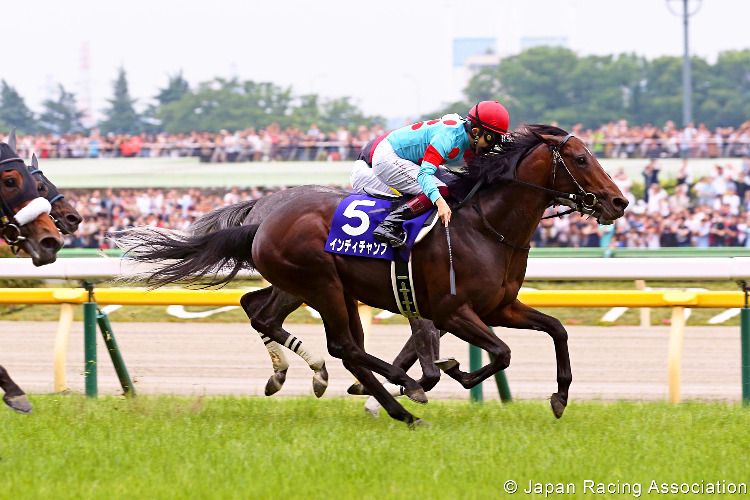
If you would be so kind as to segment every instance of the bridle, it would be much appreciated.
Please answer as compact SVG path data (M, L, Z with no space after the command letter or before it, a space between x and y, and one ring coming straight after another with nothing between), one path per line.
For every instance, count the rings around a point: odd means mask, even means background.
M31 177L38 173L41 181L46 185L48 192L47 196L45 197L51 205L65 196L59 192L54 184L53 184L47 179L42 170L38 168L38 162L35 155L32 155L32 165L28 167ZM53 216L50 211L50 216L57 227L63 232L60 221Z
M542 218L543 219L562 216L576 211L586 215L601 216L600 212L594 210L598 200L594 193L586 191L575 178L569 169L560 152L563 147L574 135L569 133L558 145L548 145L553 159L552 174L552 187L548 188L513 179L508 184L515 184L552 194L554 198L549 206L565 205L571 209ZM486 228L502 243L515 249L525 251L531 247L518 245L510 241L492 227L484 215L477 200L472 206L479 216ZM571 179L578 192L572 193L561 191L554 189L556 184L556 173L560 164ZM458 210L468 202L480 188L483 183L480 179L465 199L461 201L454 211Z
M598 200L594 193L586 191L575 178L569 169L560 152L563 146L567 143L570 138L575 137L573 134L568 134L559 144L548 146L552 155L553 162L552 173L552 187L551 189L515 180L513 182L530 188L543 191L553 195L554 199L549 206L565 205L571 208L566 211L542 218L543 219L562 216L576 211L586 215L592 215L597 218L601 213L594 210ZM572 181L578 192L576 193L570 193L554 189L556 184L556 173L558 169L558 165L561 165Z

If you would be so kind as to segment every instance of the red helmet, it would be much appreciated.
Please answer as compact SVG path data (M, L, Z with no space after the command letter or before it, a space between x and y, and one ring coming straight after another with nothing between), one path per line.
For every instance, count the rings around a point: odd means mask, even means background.
M509 114L505 107L496 101L482 101L473 107L467 115L468 119L475 124L490 131L502 134L508 134L509 122Z

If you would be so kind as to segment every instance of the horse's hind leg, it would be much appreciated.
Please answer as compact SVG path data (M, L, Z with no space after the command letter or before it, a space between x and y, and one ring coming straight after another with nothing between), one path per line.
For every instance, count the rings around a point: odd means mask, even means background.
M0 366L0 388L2 388L5 393L3 399L6 405L13 410L25 414L30 414L33 410L31 405L24 391L12 380L4 367Z
M495 310L487 320L494 325L512 328L540 330L549 334L554 343L556 359L558 392L552 394L550 402L553 412L557 418L561 417L567 405L569 389L572 382L572 374L568 346L568 334L560 321L553 317L540 312L516 300L508 306Z
M371 399L375 399L378 408L381 404L392 418L406 421L412 429L416 426L425 425L429 425L421 419L416 419L408 412L395 400L394 395L379 382L370 370L354 363L350 360L344 360L343 363L346 368L357 377L360 382L366 389L367 393L372 394ZM350 298L347 301L347 308L349 316L349 329L352 338L358 347L362 348L364 344L364 335L358 311L357 300Z
M313 381L313 392L318 397L322 397L328 385L328 375L323 357L307 349L300 340L290 334L282 328L283 322L288 316L302 304L301 300L294 296L274 287L268 287L244 295L240 302L247 315L251 320L251 325L261 334L261 338L268 351L272 361L274 373L269 379L265 388L265 394L269 396L279 391L285 382L286 374L289 365L281 346L287 347L305 360L314 372Z

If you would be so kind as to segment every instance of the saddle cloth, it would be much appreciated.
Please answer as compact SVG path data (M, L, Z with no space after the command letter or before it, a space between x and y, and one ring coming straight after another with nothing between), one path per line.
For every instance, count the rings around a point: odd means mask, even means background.
M372 231L383 221L390 211L392 201L373 197L365 194L353 194L343 200L336 209L326 244L325 251L338 254L385 259L393 262L397 257L408 262L412 247L416 240L423 237L436 222L436 210L432 210L404 223L404 229L408 235L405 248L395 249L388 244L375 240L372 236ZM425 231L421 232L424 227Z

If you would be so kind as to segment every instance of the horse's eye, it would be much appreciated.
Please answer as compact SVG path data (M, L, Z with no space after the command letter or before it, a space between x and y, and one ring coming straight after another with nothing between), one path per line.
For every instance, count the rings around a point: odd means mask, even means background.
M16 181L14 178L10 177L3 180L4 184L4 185L9 188L12 188L16 186Z
M584 156L580 156L576 157L576 162L580 165L582 165L586 163L586 157Z

